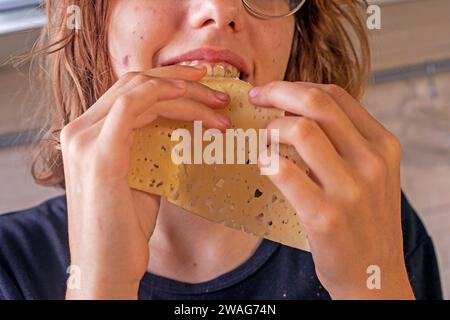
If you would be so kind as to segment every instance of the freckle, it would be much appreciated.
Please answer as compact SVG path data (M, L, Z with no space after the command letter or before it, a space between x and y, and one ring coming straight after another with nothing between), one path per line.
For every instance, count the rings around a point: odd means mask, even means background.
M122 63L124 67L128 67L129 65L130 55L127 55L123 57L122 62Z
M193 265L195 267L199 266L198 265L198 264L194 262Z
M143 40L145 38L142 36L140 36L140 40Z

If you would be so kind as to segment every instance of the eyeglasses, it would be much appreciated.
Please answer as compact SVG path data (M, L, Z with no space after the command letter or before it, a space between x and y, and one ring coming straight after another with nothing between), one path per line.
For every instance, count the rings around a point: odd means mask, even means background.
M242 0L244 5L250 12L252 14L259 18L266 19L274 19L287 17L293 15L299 11L302 7L305 4L306 0Z

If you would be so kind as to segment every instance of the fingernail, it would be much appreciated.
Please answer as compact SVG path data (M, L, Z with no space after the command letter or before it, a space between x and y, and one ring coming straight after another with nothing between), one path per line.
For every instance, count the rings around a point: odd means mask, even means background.
M250 90L249 95L251 98L255 98L258 94L259 95L263 88L261 87L255 87Z
M229 96L226 94L222 92L218 91L214 91L214 95L220 100L225 102L229 100Z

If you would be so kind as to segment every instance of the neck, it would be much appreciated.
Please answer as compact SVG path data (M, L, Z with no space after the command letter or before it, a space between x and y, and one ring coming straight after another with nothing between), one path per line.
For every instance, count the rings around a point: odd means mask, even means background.
M149 272L177 280L193 283L207 281L234 269L251 257L261 242L261 238L208 221L170 203L163 196L161 203L156 227L150 242L150 255Z

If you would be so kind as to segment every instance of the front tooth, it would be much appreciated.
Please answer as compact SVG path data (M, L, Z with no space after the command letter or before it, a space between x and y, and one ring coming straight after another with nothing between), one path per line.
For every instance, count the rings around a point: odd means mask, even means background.
M198 60L192 60L194 61L190 61L189 64L189 65L194 67L199 65L202 63Z
M216 77L225 77L226 72L225 71L225 66L221 64L217 64L219 65L215 65L213 71L213 76Z

